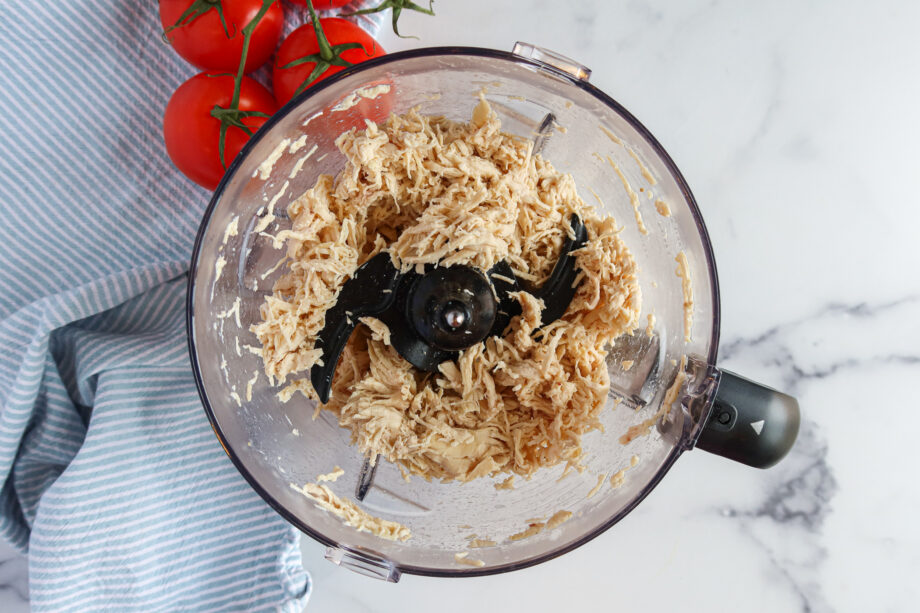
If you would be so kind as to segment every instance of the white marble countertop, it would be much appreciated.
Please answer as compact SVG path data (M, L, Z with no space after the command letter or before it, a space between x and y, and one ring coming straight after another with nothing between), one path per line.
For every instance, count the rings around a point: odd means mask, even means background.
M567 55L594 69L591 81L632 111L668 149L693 189L712 238L721 281L722 337L719 365L797 395L805 418L799 440L789 457L770 471L757 471L699 451L686 454L646 501L616 527L574 552L537 567L487 578L452 580L407 576L396 586L365 578L324 561L320 545L304 538L305 563L315 579L309 612L398 611L402 612L597 610L652 611L910 611L920 598L920 523L913 518L920 489L908 452L920 422L913 390L920 379L920 201L912 181L920 168L918 101L920 97L920 3L891 1L871 3L850 1L716 3L703 0L659 2L440 0L435 19L408 14L401 21L402 32L421 34L421 41L380 37L389 52L424 45L469 45L509 49L516 40L530 41ZM27 611L25 561L0 544L0 611Z

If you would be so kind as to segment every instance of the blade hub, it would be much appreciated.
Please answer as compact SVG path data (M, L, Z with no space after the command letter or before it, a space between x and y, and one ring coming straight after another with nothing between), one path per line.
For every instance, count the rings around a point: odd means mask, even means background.
M508 260L500 260L487 273L466 265L444 267L433 264L422 271L399 272L388 252L382 251L361 265L339 291L335 304L326 311L323 329L318 334L314 347L322 351L322 359L311 368L311 382L321 402L327 402L330 394L335 367L350 335L362 317L376 317L389 328L391 345L410 364L421 371L436 372L445 361L458 359L461 351L492 336L501 337L512 320L523 311L515 292L526 291L543 302L542 325L546 326L564 315L576 292L578 283L577 251L588 243L587 228L576 214L570 216L571 233L564 241L559 257L548 279L538 288L519 281Z
M453 266L449 267L435 267L416 280L409 292L407 320L414 326L416 332L425 342L438 349L452 352L465 349L482 341L489 335L495 320L497 302L490 282L482 273L468 266Z
M467 310L463 304L453 301L448 303L442 313L443 323L452 330L456 330L461 329L469 318Z

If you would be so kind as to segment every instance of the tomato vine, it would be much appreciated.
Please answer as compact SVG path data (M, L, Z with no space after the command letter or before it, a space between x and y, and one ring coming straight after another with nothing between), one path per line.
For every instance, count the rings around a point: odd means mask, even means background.
M168 41L168 34L176 29L187 25L211 11L217 12L224 32L228 39L242 33L242 49L238 69L233 77L234 85L231 100L227 107L215 105L209 114L220 122L218 148L221 165L226 169L225 150L227 131L232 127L241 129L250 137L254 131L243 121L249 117L269 118L269 114L258 111L246 111L239 109L241 90L250 43L254 31L276 0L262 0L260 9L248 23L241 28L235 24L231 34L224 11L222 0L194 0L181 14L175 22L163 31L163 38ZM282 68L291 68L306 63L315 63L314 67L308 78L301 83L295 94L299 94L332 66L348 67L353 64L341 57L342 52L363 47L361 43L353 42L330 45L313 5L313 0L305 0L319 49L316 53L298 58L286 64ZM392 27L395 34L403 38L415 38L399 34L397 22L404 9L434 15L433 0L429 0L429 7L425 8L409 0L384 0L378 6L349 13L339 13L344 17L370 14L392 9Z
M257 111L242 111L238 108L242 82L245 72L245 68L248 50L253 31L275 0L263 0L259 12L242 28L243 44L239 67L234 79L234 89L229 107L225 109L216 104L210 114L221 122L218 145L219 157L222 165L226 168L226 163L224 156L226 135L228 128L232 126L240 128L250 136L254 135L251 129L242 122L243 118L255 116L267 118L271 115Z
M217 13L227 38L231 37L224 13L221 0L194 0L190 6L183 12L174 24L164 30L163 35L163 39L168 42L168 34L175 29L188 25L199 17L212 10Z
M319 48L318 53L301 57L282 66L282 69L292 68L305 63L311 62L315 63L314 69L294 93L295 97L332 66L347 67L353 65L341 57L341 53L350 49L363 48L361 44L357 42L334 45L330 45L313 6L312 0L307 0L307 6Z
M345 17L371 14L380 12L388 9L392 9L392 28L395 34L401 38L411 38L418 39L418 37L412 36L404 36L398 32L398 21L403 9L411 10L434 16L433 5L433 0L429 0L429 6L427 9L409 0L384 0L381 4L376 7L368 9L364 9L350 13L342 13L341 16Z

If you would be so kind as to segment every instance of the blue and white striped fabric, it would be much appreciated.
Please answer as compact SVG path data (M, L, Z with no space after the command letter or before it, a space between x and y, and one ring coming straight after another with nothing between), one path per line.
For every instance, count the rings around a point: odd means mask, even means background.
M128 0L24 1L4 11L0 29L0 337L0 535L29 555L30 589L34 611L302 610L311 585L299 559L299 534L271 510L244 482L214 439L195 391L185 344L184 315L185 273L194 235L209 194L177 175L166 157L160 131L161 115L170 93L194 71L161 42L155 4Z

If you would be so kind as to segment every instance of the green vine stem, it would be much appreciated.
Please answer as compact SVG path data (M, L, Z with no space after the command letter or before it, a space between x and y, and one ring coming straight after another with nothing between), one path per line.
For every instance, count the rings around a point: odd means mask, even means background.
M241 120L247 117L269 117L269 115L261 112L253 111L240 111L238 107L242 82L245 72L245 66L252 34L259 23L275 0L263 0L259 12L242 28L243 42L239 67L234 78L234 89L229 107L225 109L216 104L211 111L211 116L217 119L221 122L219 137L219 157L222 165L226 170L225 153L226 132L230 126L241 128L251 137L252 131Z
M350 13L341 13L343 17L371 14L383 11L388 9L392 9L392 27L395 34L401 38L409 38L418 39L418 37L401 35L398 30L398 20L403 9L412 10L433 16L435 15L433 8L433 0L429 0L429 8L425 8L409 0L385 0L375 8L365 9Z
M221 122L219 137L219 154L222 167L227 168L224 157L227 130L231 127L242 129L249 137L254 133L242 120L248 117L270 117L266 113L255 111L242 111L238 108L250 40L255 29L275 0L262 0L262 6L256 15L242 28L243 42L239 66L234 79L234 87L230 105L226 108L215 105L209 114ZM306 1L319 48L318 53L302 57L287 64L281 68L290 68L309 62L315 63L314 70L295 92L296 96L332 66L348 67L352 64L341 58L341 53L349 49L364 48L357 42L331 46L315 12L312 0ZM211 10L217 11L227 37L231 37L223 11L221 0L194 0L174 24L164 31L163 36L168 42L167 34L174 29L186 25ZM341 17L369 14L392 9L392 27L397 36L407 38L398 32L397 21L403 9L412 10L433 16L433 0L429 0L429 8L422 7L409 0L384 0L379 6L350 13L342 13Z
M307 6L319 49L318 53L301 57L288 63L280 68L285 69L292 68L305 63L315 63L315 67L295 92L295 96L300 93L332 66L347 67L353 65L341 57L341 53L350 49L363 48L361 44L356 42L339 44L334 46L330 45L313 6L312 0L307 0Z
M228 39L232 37L229 30L225 17L221 0L194 0L190 6L182 13L175 23L165 30L162 36L165 42L169 42L168 34L175 29L189 24L212 9L217 12L224 31Z
M322 59L328 61L334 58L334 54L331 47L319 22L319 20L314 8L312 0L307 0L306 4L314 30L319 48L319 54Z

